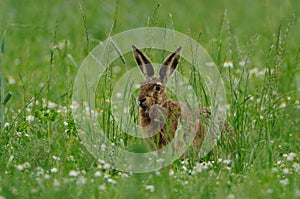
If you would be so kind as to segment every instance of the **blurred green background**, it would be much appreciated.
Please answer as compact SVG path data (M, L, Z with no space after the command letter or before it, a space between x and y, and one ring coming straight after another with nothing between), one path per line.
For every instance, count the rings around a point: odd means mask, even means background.
M224 47L230 42L234 43L236 50L241 52L254 41L250 39L258 35L260 36L254 51L254 64L258 67L264 67L267 52L273 37L281 23L286 24L294 16L293 27L289 33L289 38L286 42L290 52L296 55L299 47L300 23L299 17L300 9L300 2L296 0L283 1L279 0L248 1L230 0L219 1L203 0L198 1L194 0L184 2L176 1L95 1L87 0L82 2L69 0L65 1L29 1L4 0L0 2L0 28L1 34L6 28L5 47L5 55L3 59L5 66L6 76L22 74L24 84L37 84L36 79L40 82L45 82L49 71L50 49L55 45L62 47L68 42L67 54L71 54L78 66L90 50L102 40L106 39L108 35L134 28L148 26L155 26L171 28L184 33L199 41L219 66L227 59L232 59L228 53L228 48ZM56 83L64 83L65 78L61 75L64 71L58 64L53 69L54 74L57 78ZM71 66L71 75L75 75L77 69ZM229 38L226 32L230 32ZM222 46L221 53L219 47Z
M299 160L300 120L300 93L300 0L230 0L148 1L68 0L64 1L54 0L48 1L26 0L0 0L0 36L4 35L1 43L5 45L0 56L0 64L5 84L5 96L11 91L12 97L3 108L6 126L0 134L0 199L8 198L156 198L300 198ZM148 174L135 174L118 172L109 167L103 168L103 162L94 159L80 143L69 106L72 92L72 84L82 61L92 49L109 36L126 30L147 26L167 27L186 34L198 41L209 53L222 72L227 90L229 107L228 118L236 132L236 145L234 151L218 151L219 157L228 158L223 160L207 160L209 164L202 163L195 167L179 160L168 168ZM231 63L233 68L224 68L224 62ZM29 106L33 98L37 104ZM240 61L249 61L241 67ZM109 107L101 111L110 113ZM118 140L120 135L114 134L114 139ZM102 102L106 104L106 99L101 98ZM114 75L108 74L108 78Z

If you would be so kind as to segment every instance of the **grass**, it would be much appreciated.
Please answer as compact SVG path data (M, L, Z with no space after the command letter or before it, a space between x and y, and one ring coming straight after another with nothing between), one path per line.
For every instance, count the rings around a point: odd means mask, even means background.
M300 198L300 119L300 52L299 48L300 20L299 2L291 0L283 1L276 0L254 1L247 3L236 1L189 1L184 3L149 1L103 1L99 2L89 1L50 1L0 1L0 32L2 40L0 45L1 91L0 176L0 198L158 198ZM81 143L71 112L72 108L71 96L74 79L81 63L90 51L109 35L133 28L146 26L167 27L185 33L201 43L218 66L225 83L228 105L227 117L236 132L236 141L231 151L226 148L226 144L222 143L215 149L217 157L206 157L205 162L199 163L177 160L171 166L152 173L135 174L118 171L106 162L94 158ZM117 144L123 144L130 149L139 149L141 143L121 132L111 118L112 114L109 101L113 86L126 70L122 61L116 61L106 72L99 84L97 92L98 111L104 112L99 125L106 125L108 137ZM136 67L132 59L132 55L128 54L125 58L129 69ZM161 52L148 51L154 60L162 60ZM187 63L182 60L180 67Z

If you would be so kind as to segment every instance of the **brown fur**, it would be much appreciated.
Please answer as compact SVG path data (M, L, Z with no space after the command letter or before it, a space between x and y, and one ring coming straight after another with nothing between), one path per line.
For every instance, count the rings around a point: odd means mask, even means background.
M160 73L160 77L154 77L154 71L149 58L134 46L133 45L134 54L138 64L141 63L145 65L139 66L147 81L141 82L140 91L138 95L137 100L140 106L140 125L146 132L157 131L159 132L150 138L157 148L161 148L171 142L175 135L180 119L182 119L182 105L178 102L168 99L167 100L166 85L167 80L176 68L180 57L181 49L180 47L164 61ZM198 129L193 142L193 151L197 153L199 152L206 135L205 134L208 122L211 115L209 109L204 108L197 112L199 117ZM150 110L154 105L158 105L165 113L167 117L164 121L164 125L160 130L155 128L160 125L155 122L151 125ZM219 122L218 121L219 127L222 132L228 132L233 138L233 133L230 129L230 125L222 118L218 116ZM160 90L157 90L157 86L159 86ZM216 137L211 138L216 140Z
M155 144L160 148L164 146L172 140L175 135L175 131L177 130L178 122L179 117L180 119L181 113L180 106L178 102L175 102L171 100L167 100L162 107L166 110L167 110L167 122L160 131L157 135L151 137L151 140L152 138L154 144ZM147 109L140 109L140 123L142 127L144 127L150 125L151 120Z

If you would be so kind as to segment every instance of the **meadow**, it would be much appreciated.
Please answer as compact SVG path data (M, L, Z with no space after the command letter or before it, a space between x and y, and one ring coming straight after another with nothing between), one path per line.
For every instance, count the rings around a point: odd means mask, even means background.
M0 72L1 96L0 171L0 199L23 198L221 198L233 199L248 198L300 198L300 16L300 2L296 0L258 0L248 1L226 0L222 1L194 0L184 2L165 0L167 1L94 1L90 0L82 1L34 1L0 0ZM148 173L136 173L119 171L107 161L93 157L81 142L72 114L74 107L72 100L73 83L82 62L91 50L108 37L123 31L140 27L159 27L173 29L189 36L200 43L206 50L218 67L224 81L226 90L227 118L235 132L234 142L229 151L225 143L220 143L214 148L216 156L206 156L202 161L179 159L166 168ZM108 126L106 133L110 140L119 144L121 139L129 150L139 150L142 144L128 137L119 131L111 116L110 97L114 84L126 71L122 64L122 60L117 60L106 72L101 79L97 91L96 101L100 104L97 111L104 114L99 124ZM137 67L131 54L125 54L131 68ZM161 60L161 51L150 55L155 60Z

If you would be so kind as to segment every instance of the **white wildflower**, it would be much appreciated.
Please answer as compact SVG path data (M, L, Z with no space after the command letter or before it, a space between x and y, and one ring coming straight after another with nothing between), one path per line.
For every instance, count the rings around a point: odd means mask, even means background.
M68 40L61 40L63 41L59 41L57 45L57 46L60 50L64 50L66 48L71 46L71 42Z
M213 62L206 62L205 65L209 67L214 67L215 65L215 63Z
M270 188L269 188L265 191L268 191L266 192L270 194L273 193L273 190Z
M11 76L9 76L8 79L8 84L15 84L16 83L15 79Z
M86 184L87 180L84 176L81 176L77 179L76 184L78 185L82 185Z
M34 121L34 116L30 115L28 115L27 117L26 115L26 120L30 122L33 121Z
M233 63L230 61L226 61L225 63L224 61L223 67L228 68L233 68Z
M114 74L118 73L122 71L122 68L120 66L116 66L112 68L113 72L113 74Z
M45 174L44 177L44 179L50 179L50 175L49 174Z
M174 175L174 170L171 168L169 171L169 175L172 176Z
M61 158L54 155L52 156L53 160L55 160L59 161L60 159Z
M230 165L231 164L231 160L229 159L225 160L223 160L223 163L227 165Z
M50 101L48 101L48 107L52 109L58 106L57 105L57 104L54 103Z
M129 108L127 107L126 106L123 110L124 115L125 114L128 114L129 112Z
M229 194L227 197L227 199L235 199L235 195L233 194Z
M245 67L246 63L245 61L241 61L240 60L239 65L243 67L244 65Z
M73 177L77 177L79 173L75 170L71 170L69 173L69 176Z
M50 171L52 173L57 173L58 171L58 169L54 167L55 168L51 168Z
M100 185L98 187L99 190L105 190L106 189L106 185L104 184Z
M16 136L18 137L22 137L22 132L16 132Z
M20 164L15 167L20 171L24 170L24 169L23 165Z
M289 174L289 169L287 168L285 168L281 171L285 174Z
M120 176L123 178L128 178L129 176L129 175L125 173L121 173Z
M122 93L118 92L117 94L116 92L116 97L119 98L120 98L124 95Z
M289 184L289 180L287 179L282 179L284 180L280 180L280 185L281 183L284 187L285 186Z
M71 110L76 110L79 106L79 104L75 101L74 100L70 106Z
M296 153L292 152L288 153L290 154L283 154L283 157L287 159L287 161L291 161L289 162L294 161L294 158L298 155Z
M74 161L74 156L70 155L72 156L67 157L67 161Z
M286 154L281 155L285 158L289 155Z
M250 75L254 75L260 77L264 76L264 75L266 71L266 69L260 70L257 69L259 68L254 68L250 70L249 73Z
M291 151L288 155L292 157L296 157L298 155L296 153L292 152Z
M272 168L272 173L277 173L278 171L278 169L276 168Z
M53 184L54 187L59 187L61 185L59 181L56 179L54 179Z
M104 151L106 150L106 145L104 144L101 145L101 150Z
M105 164L105 161L101 159L98 159L98 163L101 164Z
M105 172L104 177L106 179L110 178L110 176L107 172L106 174Z
M100 169L104 166L102 164L98 164L97 167L97 169Z
M300 173L300 165L296 162L294 162L292 166L299 175Z
M206 163L207 162L202 162L200 163L196 163L196 165L193 170L193 173L198 173L204 171L202 170L207 170L211 164L210 162Z
M111 164L106 163L103 165L103 169L108 170L109 170L111 166L109 165Z
M284 102L283 102L280 104L280 108L285 108L286 107L286 103Z
M23 166L26 170L26 168L30 168L31 166L29 162L25 162L24 164L23 162Z
M94 175L94 177L100 177L102 175L100 171L96 171Z
M185 88L188 90L193 90L193 87L190 85L189 85Z
M40 167L37 167L36 169L37 171L36 176L39 176L44 175L44 169Z
M292 161L294 160L294 157L292 156L287 156L287 161L293 162Z
M107 182L112 184L116 184L116 181L110 178L109 179L108 177Z
M154 192L155 188L153 185L146 185L145 189L151 191L149 192Z

